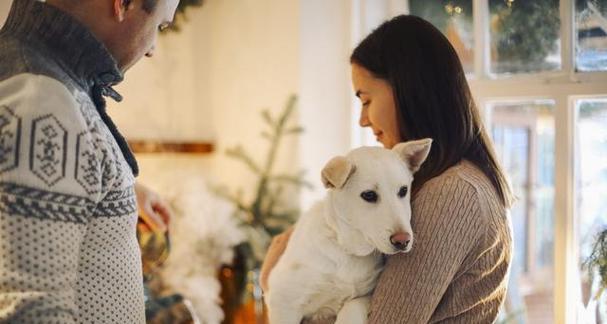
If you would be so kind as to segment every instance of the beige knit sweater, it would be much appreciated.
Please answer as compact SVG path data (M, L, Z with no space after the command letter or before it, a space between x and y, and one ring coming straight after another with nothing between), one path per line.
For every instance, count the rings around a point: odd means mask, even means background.
M489 179L472 163L464 161L429 181L423 186L412 203L413 212L412 221L415 238L413 249L410 253L396 255L389 258L373 295L370 318L370 324L423 323L493 323L506 294L507 276L512 254L512 239L510 219L507 211L501 203Z

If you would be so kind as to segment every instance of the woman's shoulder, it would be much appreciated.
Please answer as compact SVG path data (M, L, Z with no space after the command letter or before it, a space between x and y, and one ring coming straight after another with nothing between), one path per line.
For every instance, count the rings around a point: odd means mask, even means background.
M505 219L507 214L507 209L502 203L496 190L489 178L473 163L467 160L463 160L448 169L438 176L427 181L419 191L413 202L413 208L417 205L421 212L425 211L431 213L437 210L436 206L445 205L450 206L450 210L462 217L475 218L476 223L485 223L493 218Z
M446 191L454 194L471 195L484 200L488 200L500 202L499 197L495 188L490 180L478 166L467 160L463 160L443 172L443 173L431 179L425 183L418 193L422 196L437 191Z

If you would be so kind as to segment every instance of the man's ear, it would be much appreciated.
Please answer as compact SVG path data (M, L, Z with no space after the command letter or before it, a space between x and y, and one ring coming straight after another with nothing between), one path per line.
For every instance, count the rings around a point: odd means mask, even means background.
M408 166L410 170L414 173L419 170L421 166L426 159L431 149L432 139L428 138L412 141L396 144L392 150L399 155L399 156Z
M348 160L342 156L337 156L330 160L323 169L321 173L322 182L325 188L334 188L339 189L343 187L349 178L355 171L355 166Z
M123 21L125 17L126 11L131 10L133 7L133 0L112 0L113 2L113 11L114 15L119 22Z

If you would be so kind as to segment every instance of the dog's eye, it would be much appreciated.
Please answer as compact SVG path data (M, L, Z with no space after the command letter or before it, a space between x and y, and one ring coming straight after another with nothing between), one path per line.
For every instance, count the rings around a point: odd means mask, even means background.
M361 198L368 202L373 203L377 202L378 198L378 196L376 192L371 190L369 190L361 193Z
M399 191L398 194L399 197L402 198L406 196L408 191L408 188L406 186L402 186Z

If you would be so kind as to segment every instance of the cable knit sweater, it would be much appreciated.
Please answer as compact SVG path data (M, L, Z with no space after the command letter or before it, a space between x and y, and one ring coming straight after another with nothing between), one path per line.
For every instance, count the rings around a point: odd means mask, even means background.
M44 3L32 0L15 0L6 24L0 32L0 323L145 323L141 260L135 233L137 214L134 184L137 167L126 144L105 112L104 95L115 94L110 86L122 80L122 75L105 47L84 27L68 15Z
M396 255L389 258L373 295L370 318L371 324L424 323L493 323L506 294L507 275L512 255L512 241L510 220L507 211L501 203L489 179L472 163L464 161L424 184L412 202L412 224L416 239L414 247L410 253Z

